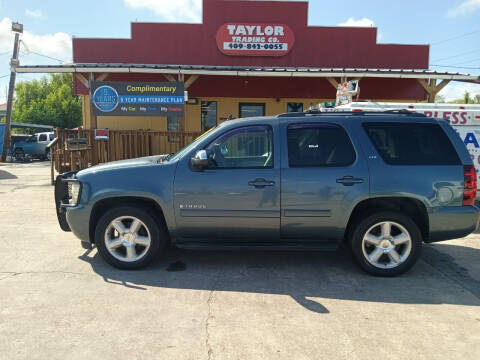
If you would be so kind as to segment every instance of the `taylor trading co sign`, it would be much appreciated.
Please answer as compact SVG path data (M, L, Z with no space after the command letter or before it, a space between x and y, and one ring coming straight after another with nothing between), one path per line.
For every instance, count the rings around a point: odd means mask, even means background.
M244 23L225 23L218 29L216 37L217 45L220 51L226 55L249 56L282 56L287 54L293 47L295 40L293 31L285 24Z
M182 82L154 82L150 83L122 82L94 82L91 88L91 98L94 114L98 116L170 116L183 117L185 100L184 85Z

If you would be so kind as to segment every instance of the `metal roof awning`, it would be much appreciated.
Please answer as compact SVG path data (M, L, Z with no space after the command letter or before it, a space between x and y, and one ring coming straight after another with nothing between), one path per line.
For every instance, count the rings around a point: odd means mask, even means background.
M245 76L286 77L316 77L381 78L430 79L440 79L476 83L480 84L480 76L458 73L440 72L424 69L385 69L363 68L326 68L304 67L272 67L250 66L227 66L193 65L137 64L113 63L73 63L60 65L23 65L14 67L14 71L18 73L142 73L200 75Z
M29 128L42 129L54 131L53 130L54 127L50 125L37 124L25 123L12 122L11 125L12 128Z

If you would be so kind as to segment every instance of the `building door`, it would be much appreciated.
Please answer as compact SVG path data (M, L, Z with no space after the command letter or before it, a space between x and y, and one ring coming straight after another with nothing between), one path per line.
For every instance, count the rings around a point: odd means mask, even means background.
M202 101L201 104L201 126L202 132L208 131L212 128L217 126L217 102L215 101Z
M240 103L239 106L239 118L252 117L265 116L265 103Z
M272 127L265 125L252 125L231 129L220 135L205 148L208 154L209 166L202 171L193 171L186 161L179 164L175 178L174 192L175 214L179 238L211 241L241 240L249 242L262 241L278 241L280 236L280 150L273 146L275 133Z

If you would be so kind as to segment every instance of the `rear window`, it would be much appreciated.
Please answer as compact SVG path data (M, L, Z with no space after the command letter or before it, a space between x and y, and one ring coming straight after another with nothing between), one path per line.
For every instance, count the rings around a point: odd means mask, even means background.
M314 124L294 124L289 126L287 130L288 151L289 167L346 166L355 162L356 154L352 144L345 130L337 125L324 123L318 123Z
M392 165L457 165L461 163L455 150L447 136L440 125L434 124L412 123L364 123L363 125L370 139L385 162Z

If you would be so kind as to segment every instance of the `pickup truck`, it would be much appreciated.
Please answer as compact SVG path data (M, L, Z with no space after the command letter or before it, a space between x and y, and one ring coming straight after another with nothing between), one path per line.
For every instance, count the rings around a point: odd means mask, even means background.
M14 159L17 161L23 161L26 155L33 158L38 158L42 160L50 160L50 151L47 146L55 137L54 132L43 132L34 134L24 141L20 141L15 143L12 150Z
M171 243L178 247L192 249L245 249L336 250L343 244L350 249L361 268L371 274L381 276L394 276L409 270L419 258L423 242L427 243L463 237L476 230L479 219L479 210L474 204L476 193L476 172L466 147L447 121L404 111L324 113L307 112L226 121L203 135L178 153L105 163L79 171L59 175L56 180L55 195L58 219L62 229L73 232L87 249L95 246L103 258L112 265L124 269L135 269L147 265Z

